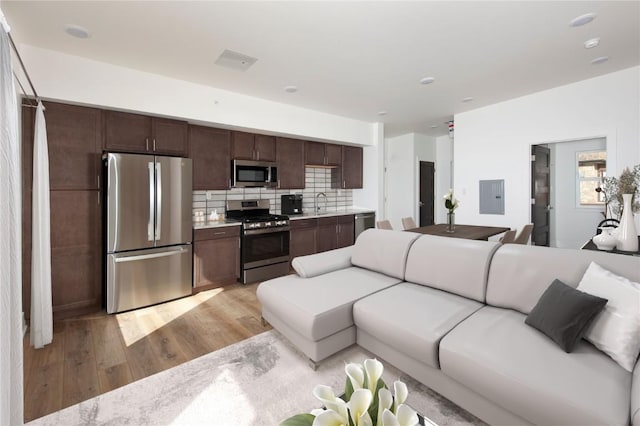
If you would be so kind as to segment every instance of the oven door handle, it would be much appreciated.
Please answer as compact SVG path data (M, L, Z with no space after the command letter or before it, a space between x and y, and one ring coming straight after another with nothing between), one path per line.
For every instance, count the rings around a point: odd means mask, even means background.
M291 228L287 226L285 227L272 228L256 229L244 230L244 235L255 235L266 234L282 232L289 232Z

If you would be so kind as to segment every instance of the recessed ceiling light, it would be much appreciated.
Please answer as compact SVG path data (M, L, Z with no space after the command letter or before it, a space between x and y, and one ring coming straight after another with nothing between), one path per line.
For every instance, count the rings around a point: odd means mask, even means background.
M294 93L298 91L298 90L297 86L291 85L284 87L284 91L288 93Z
M425 77L420 80L421 85L422 84L425 85L433 83L435 80L435 78L433 77Z
M608 56L602 56L596 58L591 61L592 64L600 64L605 62L609 60Z
M598 46L600 41L600 38L593 38L584 42L584 46L587 50L588 49L594 48Z
M582 26L589 23L595 19L596 15L595 13L588 13L577 17L570 21L569 26L574 27Z
M473 101L474 98L472 97L467 97L463 99L462 98L462 102L469 102Z
M388 112L384 110L382 110L378 112L377 115L382 116L383 116L387 115Z
M77 38L85 39L90 37L90 35L89 31L85 28L78 25L72 24L69 24L65 25L65 32L70 35Z

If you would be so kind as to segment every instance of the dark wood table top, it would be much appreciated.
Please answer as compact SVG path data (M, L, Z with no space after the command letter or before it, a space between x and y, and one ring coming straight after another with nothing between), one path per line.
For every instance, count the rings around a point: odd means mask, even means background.
M456 224L453 233L447 232L448 226L447 224L437 224L406 230L409 232L414 232L424 234L466 239L481 240L488 240L488 237L509 231L511 228L505 227L481 226Z

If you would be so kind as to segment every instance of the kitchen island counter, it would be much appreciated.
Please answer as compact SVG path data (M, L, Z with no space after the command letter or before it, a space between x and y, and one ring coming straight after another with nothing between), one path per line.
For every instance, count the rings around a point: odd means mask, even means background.
M236 221L229 221L225 220L219 221L207 221L201 222L193 222L193 230L203 229L223 227L234 226L240 226L242 222Z

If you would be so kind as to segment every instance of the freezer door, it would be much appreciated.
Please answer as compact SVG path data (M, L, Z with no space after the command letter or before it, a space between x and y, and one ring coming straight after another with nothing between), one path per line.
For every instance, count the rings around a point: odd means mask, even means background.
M150 155L118 154L109 153L107 160L107 252L112 252L152 247L155 245L154 230L155 206L155 167L154 156Z
M111 254L107 255L107 313L113 313L125 311L170 300L191 294L192 284L192 250L191 245L178 246Z
M156 187L156 219L154 231L156 240L156 246L166 246L185 243L192 241L192 160L185 158L163 157L157 156L155 165Z

